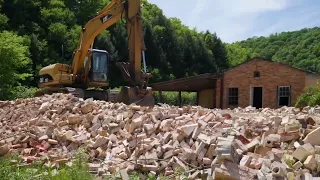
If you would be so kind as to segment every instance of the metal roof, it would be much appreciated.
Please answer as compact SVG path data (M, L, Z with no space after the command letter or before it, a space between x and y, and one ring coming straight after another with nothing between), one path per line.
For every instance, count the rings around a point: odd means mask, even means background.
M150 84L153 90L158 91L177 91L196 92L205 89L215 88L216 84L216 80L220 78L220 74L207 73L206 74L202 74L197 76L193 76L172 80Z
M292 66L286 63L278 62L273 60L260 57L255 57L251 59L249 59L247 60L242 63L237 65L225 70L226 71L222 71L225 73L240 66L255 60L261 60L271 62L277 64L278 64L292 68L297 70L302 71L306 73L312 74L319 75L318 73L306 70L304 70L304 69Z
M225 73L238 67L245 64L255 60L261 60L279 64L298 70L311 74L320 75L314 72L307 71L296 67L291 66L288 64L282 63L267 59L259 57L254 57L254 58L247 60L244 62L240 64L225 70L221 73L210 73L202 74L197 76L193 76L172 80L161 82L150 84L151 87L156 91L179 91L196 92L205 89L215 88L216 84L216 80L221 78Z

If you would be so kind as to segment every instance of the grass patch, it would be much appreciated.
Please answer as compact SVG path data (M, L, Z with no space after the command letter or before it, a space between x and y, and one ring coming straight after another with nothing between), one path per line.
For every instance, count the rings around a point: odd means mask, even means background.
M95 174L90 173L88 163L89 158L84 149L79 149L78 151L72 160L72 164L66 165L62 165L57 167L47 166L49 164L42 161L35 161L31 164L23 166L22 160L18 154L13 154L0 157L0 179L3 180L99 180L122 180L119 173L104 177L97 178ZM150 173L142 173L134 172L129 175L130 180L137 180L141 179L140 176L144 177L148 180L168 180L173 178L171 177L169 178L164 176L163 174L157 175ZM182 169L176 169L174 172L174 176L183 179L187 179Z
M54 167L45 165L45 163L40 161L36 161L29 165L23 166L18 166L18 164L22 164L22 160L15 154L5 156L0 158L0 179L3 180L89 180L94 179L95 175L88 172L87 157L83 151L79 151L76 155L72 161L72 165L68 166L69 165L63 165L59 167Z

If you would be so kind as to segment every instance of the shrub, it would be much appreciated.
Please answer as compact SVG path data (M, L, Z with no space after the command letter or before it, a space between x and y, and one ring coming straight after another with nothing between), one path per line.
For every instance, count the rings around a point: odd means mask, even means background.
M317 105L320 105L320 93L319 92L311 96L308 104L309 106L313 107Z
M304 93L303 93L299 96L295 105L295 107L301 108L306 106L310 106L313 107L317 105L320 105L320 85L318 82L318 86L309 86L304 89Z
M14 86L8 87L2 91L0 89L0 100L13 100L21 98L29 98L34 97L34 93L39 89L35 87L22 86L20 85L18 86Z
M179 104L179 93L177 92L162 92L163 102L161 103L166 103L170 105L178 106ZM196 105L197 96L195 92L182 92L181 95L181 100L182 100L181 104L184 105ZM155 98L155 103L159 103L159 93L157 92L153 92L154 100Z
M11 97L10 99L27 98L29 98L34 97L34 93L39 89L35 87L19 86L18 86L13 88L12 87L11 93Z
M303 107L308 106L308 104L311 98L311 95L306 93L303 93L303 94L299 96L295 105L295 106L300 108Z

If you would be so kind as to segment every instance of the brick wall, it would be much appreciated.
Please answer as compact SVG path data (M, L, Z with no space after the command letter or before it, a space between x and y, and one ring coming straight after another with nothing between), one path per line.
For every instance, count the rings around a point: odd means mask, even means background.
M320 76L315 74L307 74L306 77L306 86L316 86L319 80L320 80Z
M199 92L199 105L203 107L210 108L214 108L214 104L213 101L215 101L215 94L214 89L206 89Z
M245 107L250 105L250 88L255 86L258 87L263 87L263 107L277 108L277 86L291 86L291 105L295 104L297 98L303 91L305 84L306 73L302 71L292 68L288 66L279 64L264 60L255 59L227 71L224 76L223 89L223 108L228 108L227 99L227 91L229 87L239 87L239 97L238 101L240 107ZM260 71L260 77L256 78L254 76L254 71ZM220 97L217 97L217 101L219 101ZM221 103L217 103L218 106Z
M220 102L221 94L221 81L219 78L216 82L216 90L215 88L216 92L215 105L216 108L221 108Z

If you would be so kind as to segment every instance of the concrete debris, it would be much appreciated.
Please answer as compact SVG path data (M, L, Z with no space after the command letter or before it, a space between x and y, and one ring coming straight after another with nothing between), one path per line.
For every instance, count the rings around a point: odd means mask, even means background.
M1 146L0 147L0 156L2 156L6 155L9 151L10 150L8 145L6 144Z
M309 143L313 145L320 145L320 127L318 127L318 128L312 131L304 138L303 142L305 143Z
M162 173L167 176L173 177L176 169L182 169L187 179L247 179L289 179L312 178L319 175L320 155L320 111L310 111L310 108L297 109L292 107L284 107L277 109L256 109L251 107L222 110L218 109L208 109L197 106L190 106L178 107L165 105L150 107L145 107L100 101L96 101L92 99L83 100L72 95L54 94L41 97L0 102L0 157L12 152L19 153L26 164L42 158L48 160L48 163L57 165L70 162L73 156L80 147L86 149L90 158L89 167L90 171L102 176L118 172L123 179L128 179L130 173L134 171L158 174Z

